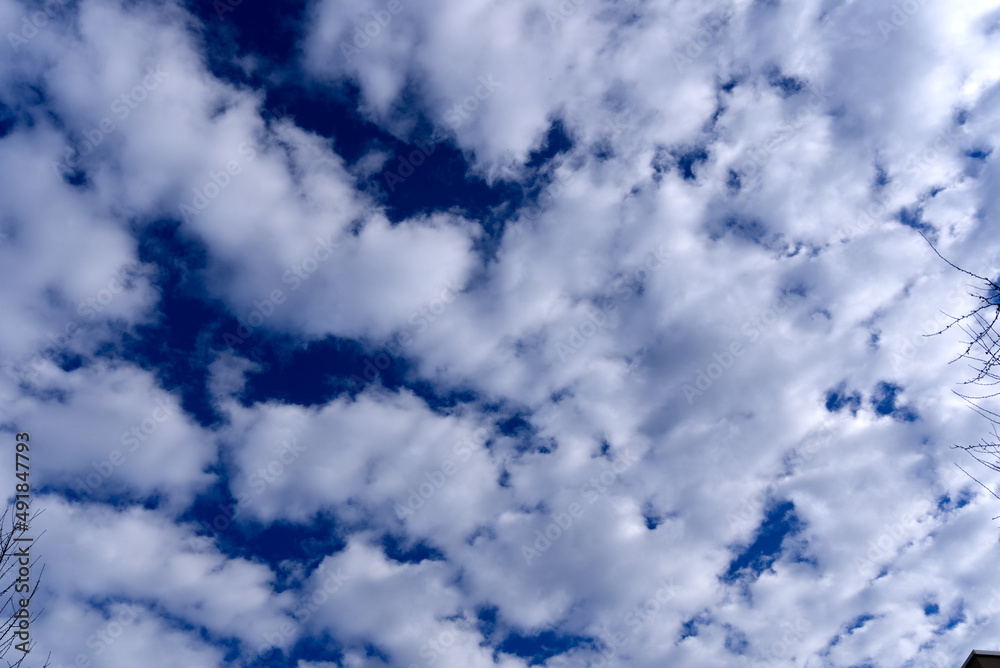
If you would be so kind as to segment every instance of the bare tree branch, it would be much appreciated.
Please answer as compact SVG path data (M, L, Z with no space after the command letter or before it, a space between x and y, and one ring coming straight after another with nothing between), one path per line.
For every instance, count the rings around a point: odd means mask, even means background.
M15 550L15 538L22 537L25 531L16 528L15 516L11 508L7 507L0 516L0 588L0 628L0 656L7 664L8 668L26 668L25 662L30 654L16 651L22 655L13 662L8 658L14 648L16 638L15 633L20 621L15 614L21 606L15 602L16 569L12 575L11 570L20 565ZM43 565L28 597L29 608L41 584L44 571ZM44 609L34 612L28 623L35 621ZM28 521L32 522L44 511L35 511ZM50 654L41 668L48 668L52 663ZM34 569L38 560L37 555L29 566Z
M956 326L970 338L964 342L965 348L951 363L961 360L968 362L973 376L960 384L991 388L996 388L1000 383L1000 320L1000 284L990 278L984 277L959 267L943 256L929 239L921 233L923 238L938 257L953 268L979 281L978 291L968 293L977 300L973 308L964 315L957 317L946 314L952 322L936 332L924 336L937 336ZM992 439L983 439L977 444L952 446L964 451L985 467L996 472L1000 472L1000 412L984 407L981 402L1000 397L999 389L988 389L981 393L954 392L960 397L978 414L989 422L992 430ZM962 471L1000 501L999 495L959 466Z

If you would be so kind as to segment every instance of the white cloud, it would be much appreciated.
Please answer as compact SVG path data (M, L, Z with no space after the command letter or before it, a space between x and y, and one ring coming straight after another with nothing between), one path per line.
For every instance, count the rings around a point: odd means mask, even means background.
M134 508L119 511L98 505L68 503L56 497L48 496L38 499L46 510L35 523L35 530L47 532L33 546L46 565L45 585L51 592L51 623L68 616L66 640L59 646L63 652L72 652L74 647L97 658L101 641L110 655L135 656L135 652L149 652L155 640L152 630L167 625L188 650L206 654L199 665L216 665L218 650L201 642L196 629L205 628L215 639L238 638L255 648L266 641L263 635L286 618L292 595L272 591L274 576L265 566L246 560L229 558L213 550L192 549L189 528L178 526L163 513ZM79 601L106 601L116 601L109 607L110 619L105 621L79 605ZM126 628L115 643L110 643L99 632L116 618ZM115 611L125 605L135 607L134 622L123 624L124 614ZM46 639L42 647L59 636L40 628ZM69 653L60 661L72 661L75 654Z
M30 432L39 449L36 470L47 481L96 499L124 493L139 499L160 495L168 506L178 511L184 508L216 478L205 470L216 460L216 449L212 436L193 423L176 398L159 388L149 373L130 366L100 363L66 373L50 362L37 381L31 383L29 392L18 395L18 387L7 385L4 389L7 419L17 424L32 425Z

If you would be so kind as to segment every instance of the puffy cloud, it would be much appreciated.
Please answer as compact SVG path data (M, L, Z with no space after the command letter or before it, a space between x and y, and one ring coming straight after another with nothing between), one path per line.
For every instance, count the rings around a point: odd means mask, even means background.
M150 373L124 364L99 363L67 372L49 362L37 381L18 387L6 384L7 420L19 425L29 425L37 456L35 471L48 485L57 485L87 497L107 499L123 493L136 500L157 496L170 507L178 511L184 508L216 478L205 470L216 460L216 447L211 434L204 431L187 415L176 398L159 388Z
M44 581L54 609L41 632L52 632L60 619L66 620L66 637L58 645L65 654L61 661L74 661L73 647L95 659L105 651L123 658L153 649L157 643L156 628L176 638L199 665L217 665L219 649L202 641L197 629L205 629L215 642L237 637L253 647L266 643L266 634L285 620L292 595L272 591L274 575L266 566L243 559L229 558L213 550L196 548L189 527L181 526L160 512L135 507L117 510L98 504L71 504L55 496L40 498L46 510L35 522L35 528L46 533L33 545L46 566ZM81 605L83 601L102 603L103 615ZM116 620L124 629L109 627Z

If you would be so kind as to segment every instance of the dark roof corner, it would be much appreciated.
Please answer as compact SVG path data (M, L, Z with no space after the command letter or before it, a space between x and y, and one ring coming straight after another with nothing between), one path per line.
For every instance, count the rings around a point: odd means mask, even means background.
M1000 668L1000 652L996 651L973 650L961 668Z

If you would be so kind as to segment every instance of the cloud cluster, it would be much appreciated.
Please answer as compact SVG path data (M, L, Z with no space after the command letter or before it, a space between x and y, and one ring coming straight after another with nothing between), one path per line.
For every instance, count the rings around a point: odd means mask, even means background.
M992 2L701 2L313 0L274 30L294 24L287 63L251 40L253 6L228 1L199 16L183 3L98 0L40 5L0 0L0 18L10 50L0 62L0 256L5 325L0 331L0 432L32 432L36 503L43 507L46 607L34 634L59 665L434 666L957 665L970 648L991 646L1000 624L992 498L955 468L951 443L977 442L985 425L949 389L966 378L953 364L961 333L926 338L971 303L966 279L938 260L918 231L956 263L994 277L1000 269L995 232L1000 18ZM290 86L317 108L300 120L265 111ZM479 211L452 205L447 193L486 191ZM368 134L355 138L329 130L327 114ZM453 182L423 187L452 160ZM293 402L289 388L310 383L310 401ZM430 201L401 216L389 202Z

